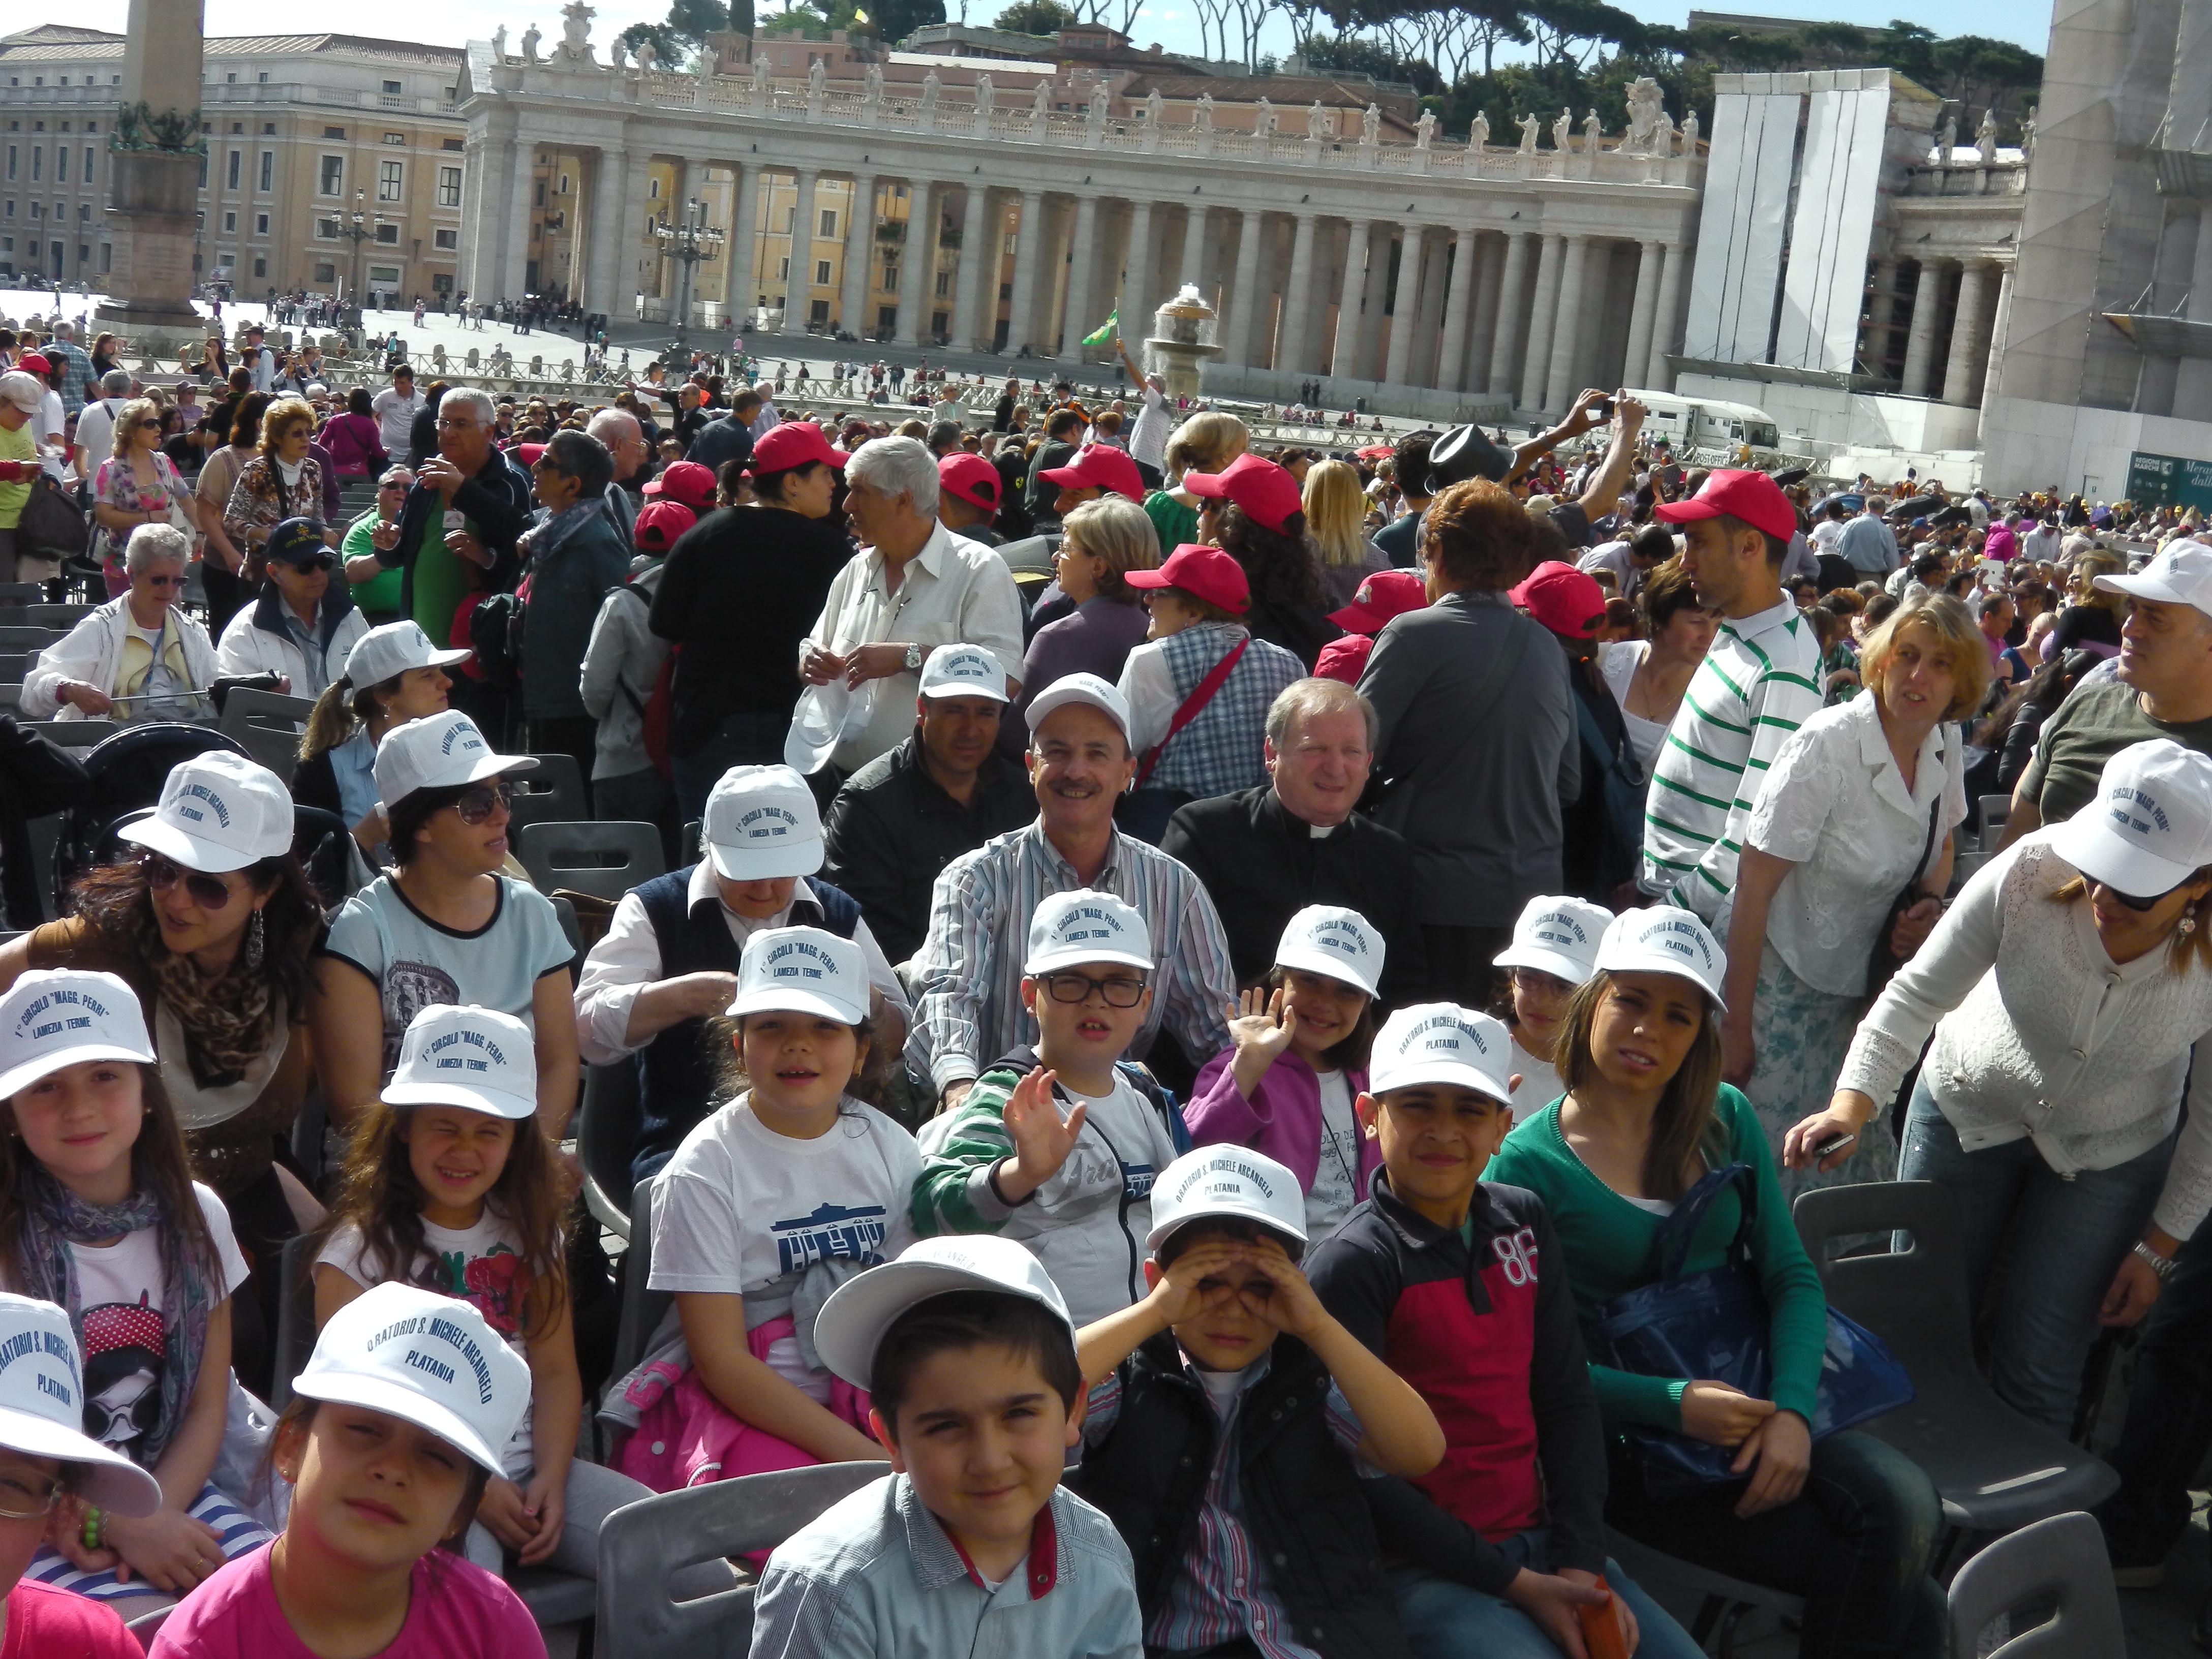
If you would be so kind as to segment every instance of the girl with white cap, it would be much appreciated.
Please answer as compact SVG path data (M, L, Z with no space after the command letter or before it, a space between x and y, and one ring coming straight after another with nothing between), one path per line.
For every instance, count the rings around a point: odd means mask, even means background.
M1918 954L1894 977L1856 1030L1830 1104L1788 1132L1784 1155L1792 1168L1838 1168L1852 1149L1828 1143L1864 1129L1887 1107L1933 1031L1900 1134L1899 1178L1942 1182L1956 1195L1976 1314L1989 1317L1991 1383L2009 1405L2065 1434L2070 1430L2086 1360L2099 1328L2136 1324L2154 1303L2174 1255L2212 1206L2212 758L2162 738L2123 749L2106 763L2094 796L2070 818L2025 836L1974 875ZM1990 1273L2007 1255L2011 1264L1994 1293ZM2176 1133L2188 1085L2188 1124Z
M1520 1078L1512 1093L1511 1109L1516 1123L1560 1097L1564 1088L1553 1063L1570 996L1592 975L1599 944L1613 917L1604 907L1569 896L1540 896L1530 900L1517 921L1509 948L1493 958L1493 965L1509 969L1510 998L1504 1019L1511 1033L1511 1071Z
M267 1532L209 1481L223 1444L230 1394L231 1298L247 1273L219 1198L190 1178L183 1144L136 995L114 975L34 969L0 998L0 1287L61 1305L80 1333L87 1360L82 1414L86 1431L155 1477L161 1502L149 1515L118 1515L95 1503L70 1509L31 1564L28 1577L110 1603L126 1620L186 1592L233 1557L265 1541Z
M388 826L374 775L374 751L386 733L401 724L447 712L451 671L473 654L465 649L440 650L414 621L404 621L370 629L346 653L343 673L319 696L307 722L293 782L293 795L301 804L337 812L350 828L365 856L375 861L387 837Z
M1227 1142L1249 1146L1282 1162L1300 1181L1309 1236L1321 1237L1367 1196L1369 1179L1380 1160L1379 1146L1360 1131L1353 1103L1368 1087L1367 1062L1376 1029L1375 1002L1384 962L1385 941L1364 916L1340 907L1313 905L1297 912L1285 929L1266 981L1227 1006L1231 1046L1202 1066L1184 1116L1194 1141L1200 1146Z
M474 1307L411 1285L387 1282L363 1294L329 1321L277 1425L269 1451L270 1471L290 1487L285 1530L271 1543L231 1563L194 1592L165 1623L150 1651L162 1659L258 1659L379 1654L388 1659L544 1659L545 1644L528 1609L502 1579L440 1547L462 1536L501 1466L500 1453L531 1407L530 1372Z
M1707 1174L1747 1165L1753 1196L1744 1241L1767 1307L1771 1398L1754 1398L1718 1381L1638 1374L1593 1363L1591 1376L1608 1425L1656 1429L1734 1450L1736 1480L1690 1488L1645 1480L1644 1461L1616 1434L1607 1506L1608 1522L1674 1555L1805 1598L1803 1649L1808 1654L1876 1653L1936 1659L1944 1651L1942 1592L1927 1576L1941 1509L1927 1475L1879 1439L1846 1431L1814 1442L1811 1431L1827 1334L1826 1297L1783 1200L1764 1129L1747 1101L1720 1079L1724 956L1704 923L1685 909L1662 907L1624 913L1605 930L1590 977L1570 998L1556 1056L1566 1094L1516 1127L1491 1165L1486 1178L1535 1191L1555 1226L1586 1339L1605 1304L1656 1279L1656 1241L1680 1200ZM1713 1271L1727 1261L1746 1216L1741 1177L1716 1197L1691 1230L1679 1273Z

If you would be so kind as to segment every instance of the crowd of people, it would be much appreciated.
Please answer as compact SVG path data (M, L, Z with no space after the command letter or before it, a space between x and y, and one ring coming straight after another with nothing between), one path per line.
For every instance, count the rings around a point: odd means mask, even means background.
M340 393L249 331L170 393L78 375L58 445L31 425L74 359L23 353L0 381L0 525L47 461L86 481L109 598L37 659L21 714L193 723L240 684L313 700L289 779L222 745L181 758L62 896L0 951L0 1553L9 1652L136 1653L120 1620L167 1611L155 1654L539 1652L514 1569L595 1575L605 1517L651 1493L819 1463L890 1463L761 1559L686 1566L678 1596L757 1577L753 1653L1077 1655L1526 1659L1700 1650L1607 1550L1607 1532L1800 1599L1805 1656L1945 1654L1937 1488L1893 1444L1822 1412L1829 1308L1790 1203L1837 1182L1931 1181L1954 1203L1991 1387L2021 1418L2071 1434L2100 1331L2144 1329L2105 1529L2121 1583L2155 1583L2207 1446L2212 1128L2195 1065L2212 1005L2212 538L2177 516L1867 480L1820 498L1801 479L1678 463L1628 394L1593 392L1522 443L1466 427L1355 453L1261 453L1236 415L1008 382L994 410L949 397L907 422L808 410L776 380L656 375L598 409L389 378ZM514 846L519 792L571 757L592 818L653 826L665 867L594 912L533 882ZM1610 1333L1666 1273L1742 1273L1765 1308L1760 1391L1638 1362ZM615 1281L568 1151L588 1066L635 1098L609 1178L638 1186L659 1322L612 1375ZM76 756L0 716L0 787L18 821L87 783ZM297 1376L281 1349L286 1246L307 1239L317 1342ZM341 523L342 479L374 502Z

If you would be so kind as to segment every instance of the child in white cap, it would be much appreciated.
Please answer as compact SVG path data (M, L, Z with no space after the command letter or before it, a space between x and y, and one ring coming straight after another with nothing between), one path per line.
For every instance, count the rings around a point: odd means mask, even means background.
M1313 904L1296 913L1284 930L1264 985L1244 992L1229 1011L1231 1048L1211 1059L1200 1071L1185 1116L1194 1143L1247 1146L1282 1161L1297 1176L1304 1198L1306 1231L1315 1238L1328 1233L1364 1198L1380 1154L1358 1124L1353 1102L1367 1087L1367 1062L1376 1028L1375 1006L1387 951L1382 934L1358 912L1340 907Z
M127 1620L164 1604L267 1538L266 1531L209 1480L223 1445L230 1394L230 1298L248 1274L219 1197L191 1179L181 1136L158 1073L138 1000L118 976L66 969L27 971L0 1000L0 1287L61 1304L82 1335L86 1370L82 1418L85 1431L156 1477L163 1497L153 1514L121 1515L93 1503L55 1532L28 1568L29 1577L106 1601Z
M998 1232L1036 1251L1080 1322L1127 1307L1145 1294L1141 1267L1154 1177L1188 1145L1188 1133L1164 1090L1124 1058L1151 1008L1154 962L1148 927L1137 910L1109 893L1079 890L1045 896L1032 916L1019 994L1040 1031L1035 1048L1024 1045L988 1066L957 1107L925 1125L920 1135L924 1165L912 1200L915 1227L921 1234Z
M1323 1307L1299 1268L1310 1200L1288 1167L1246 1147L1214 1145L1182 1155L1155 1183L1145 1299L1078 1333L1087 1396L1082 1467L1071 1483L1112 1518L1135 1559L1148 1641L1156 1651L1188 1652L1248 1643L1261 1653L1291 1644L1326 1659L1378 1659L1406 1652L1374 1526L1360 1490L1359 1467L1409 1478L1428 1474L1445 1455L1444 1434L1424 1399Z
M321 693L307 720L292 787L299 803L337 812L348 824L366 856L375 860L386 840L387 825L374 774L374 754L384 736L401 724L447 713L453 672L473 653L466 649L438 649L419 625L410 619L369 629L346 653L343 672Z
M77 1339L67 1313L52 1303L0 1292L0 1654L15 1659L68 1656L70 1659L138 1659L142 1650L115 1613L99 1602L23 1578L57 1514L67 1521L88 1504L130 1518L147 1516L161 1503L160 1485L127 1457L82 1433L84 1389Z
M270 1545L233 1562L190 1595L164 1625L150 1651L162 1659L295 1659L296 1656L374 1654L388 1659L544 1659L545 1646L529 1611L503 1580L441 1547L461 1537L531 1401L529 1370L471 1305L411 1285L387 1282L365 1292L329 1321L277 1425L269 1455L272 1472L291 1488L285 1529Z
M737 1063L725 1103L693 1127L654 1182L651 1289L674 1292L675 1308L648 1344L646 1361L612 1392L602 1418L628 1433L615 1466L659 1491L776 1469L877 1456L861 1398L819 1363L812 1322L831 1287L892 1254L912 1237L907 1217L921 1164L912 1136L848 1091L872 1041L866 963L854 943L817 927L790 927L757 932L746 943L727 1017L735 1025L726 1041Z
M1557 1098L1563 1091L1553 1060L1569 996L1593 973L1599 944L1613 915L1595 904L1565 896L1531 899L1516 921L1510 947L1493 958L1494 965L1510 969L1510 1005L1506 1022L1512 1036L1511 1065L1519 1079L1514 1089L1512 1109L1516 1122Z

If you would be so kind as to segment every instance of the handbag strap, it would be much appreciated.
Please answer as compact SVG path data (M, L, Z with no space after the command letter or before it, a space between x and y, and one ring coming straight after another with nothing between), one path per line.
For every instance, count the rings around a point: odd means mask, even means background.
M1164 736L1144 755L1135 781L1135 787L1143 787L1167 747L1181 732L1200 714L1222 687L1249 646L1252 638L1249 633L1207 672L1177 709Z
M1748 1249L1748 1234L1756 1215L1756 1184L1751 1165L1739 1161L1709 1170L1682 1196L1654 1237L1649 1271L1653 1279L1669 1279L1680 1276L1693 1237L1714 1204L1731 1188L1741 1186L1740 1224L1728 1249L1732 1257Z
M1939 787L1931 803L1928 827L1922 855L1906 890L1907 902L1911 902L1913 893L1928 872L1934 852L1944 791Z

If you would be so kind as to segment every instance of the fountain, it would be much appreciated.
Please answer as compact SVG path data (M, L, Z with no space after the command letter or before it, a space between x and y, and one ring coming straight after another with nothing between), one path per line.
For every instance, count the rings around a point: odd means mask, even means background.
M1207 359L1219 356L1223 349L1216 341L1217 315L1194 285L1186 284L1155 313L1153 336L1144 340L1148 366L1158 369L1164 377L1166 395L1171 399L1196 398L1200 393L1203 366Z

